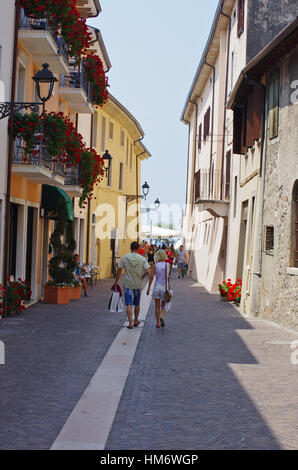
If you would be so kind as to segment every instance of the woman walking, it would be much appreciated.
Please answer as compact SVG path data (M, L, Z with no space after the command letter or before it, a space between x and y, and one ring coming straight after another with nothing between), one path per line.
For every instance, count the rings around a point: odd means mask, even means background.
M166 302L165 298L165 294L167 287L168 283L169 271L169 263L166 262L167 256L164 250L158 250L155 256L155 264L152 265L151 272L147 294L148 295L150 294L150 290L155 274L156 280L153 292L153 297L155 301L156 328L164 327L165 323L164 318L166 313L165 306Z

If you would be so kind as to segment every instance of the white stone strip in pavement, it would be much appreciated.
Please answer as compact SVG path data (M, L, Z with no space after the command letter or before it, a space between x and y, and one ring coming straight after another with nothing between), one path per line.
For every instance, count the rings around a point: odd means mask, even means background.
M126 329L127 323L123 325L96 372L51 447L51 450L104 450L119 404L130 369L142 331L142 327L146 318L150 305L152 296L147 296L147 286L142 290L141 301L141 308L139 318L141 324L132 330Z

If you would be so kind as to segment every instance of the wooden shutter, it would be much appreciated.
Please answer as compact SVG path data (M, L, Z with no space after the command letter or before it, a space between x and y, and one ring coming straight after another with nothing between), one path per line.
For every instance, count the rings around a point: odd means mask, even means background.
M209 107L206 112L204 118L204 142L206 142L208 135L209 137L210 127L210 107Z
M254 144L254 131L253 126L254 104L253 95L251 94L247 96L246 109L246 133L245 146L249 148L253 146Z
M242 141L243 127L244 123L243 116L243 109L241 108L235 108L234 110L233 127L233 153L236 154L244 154L245 152L243 149Z
M230 172L231 166L231 151L228 151L226 155L226 171L225 194L225 198L228 199L229 199L230 195L230 178L231 170Z
M199 152L201 150L202 140L202 124L200 124L199 127L198 142L198 148Z
M200 198L200 192L201 194L200 187L200 173L201 175L200 169L199 171L195 173L195 201L199 200Z
M297 188L296 201L296 215L295 232L296 237L295 244L295 258L294 256L295 263L295 267L297 267L298 269L298 190Z
M277 70L272 74L272 78L269 85L269 138L272 139L278 136L279 120L279 71Z
M244 14L245 4L245 0L238 0L238 16L237 33L239 38L244 31Z

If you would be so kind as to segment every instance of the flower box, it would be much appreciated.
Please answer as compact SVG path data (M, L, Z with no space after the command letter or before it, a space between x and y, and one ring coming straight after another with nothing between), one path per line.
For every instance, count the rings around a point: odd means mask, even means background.
M81 297L81 286L75 286L73 287L69 287L69 296L70 300L79 300Z
M43 302L45 303L56 304L68 304L70 299L70 288L68 287L46 286L44 286L44 298Z

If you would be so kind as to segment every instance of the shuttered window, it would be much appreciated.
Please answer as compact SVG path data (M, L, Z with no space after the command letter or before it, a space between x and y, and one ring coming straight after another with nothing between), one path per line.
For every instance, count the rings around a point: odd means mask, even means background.
M204 118L204 134L203 139L204 137L204 142L206 142L208 135L209 137L210 129L210 107L209 107L206 112Z
M244 21L245 13L244 15L245 5L245 0L238 0L238 18L237 31L238 37L240 37L244 31Z
M101 151L104 152L105 150L106 142L106 119L103 115L102 120L101 138Z
M230 172L231 166L231 151L228 151L226 155L226 173L225 192L225 198L228 199L229 199L230 195L230 178L231 170Z
M272 75L271 79L269 83L269 138L272 139L278 137L279 119L279 70L276 70Z
M200 192L201 194L200 187L200 169L199 171L195 173L195 178L194 191L195 195L194 193L195 202L196 201L200 199Z
M199 127L198 142L198 148L199 152L201 150L202 142L202 124L200 124Z

